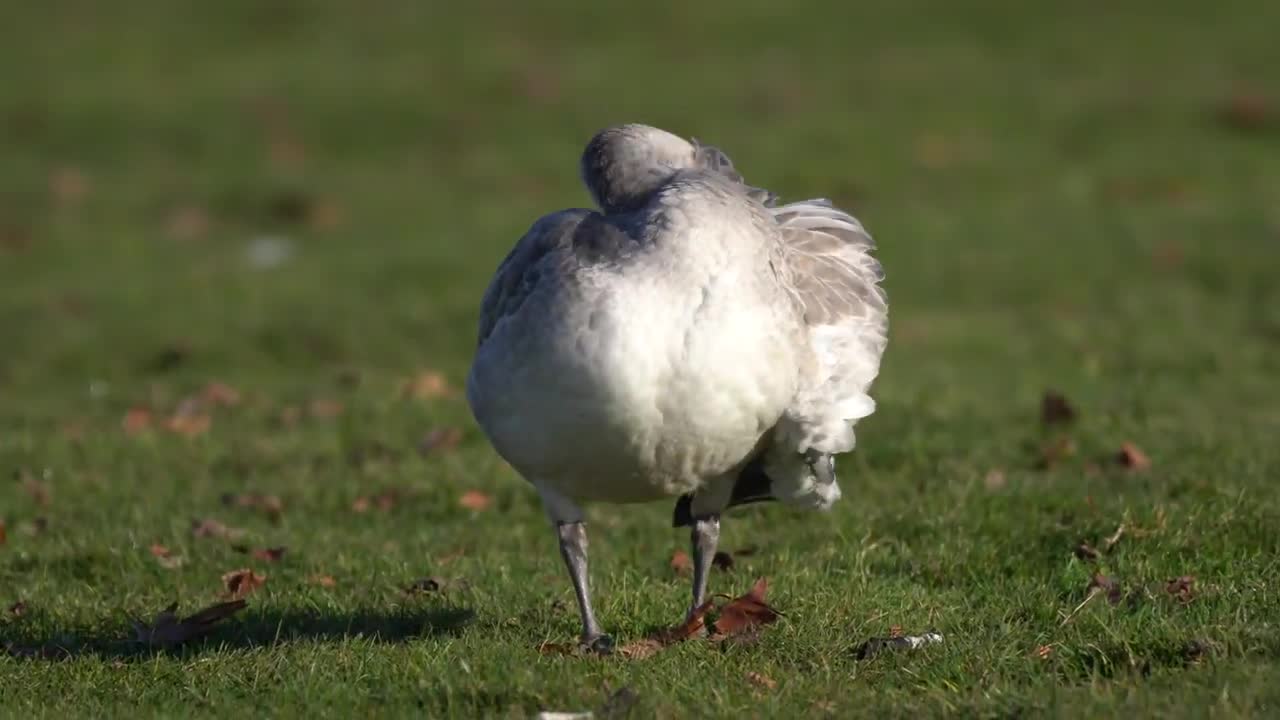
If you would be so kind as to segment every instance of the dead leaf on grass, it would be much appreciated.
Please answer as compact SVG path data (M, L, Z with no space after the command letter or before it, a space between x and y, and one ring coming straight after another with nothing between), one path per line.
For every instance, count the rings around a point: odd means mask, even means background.
M488 509L492 503L492 497L485 493L475 490L471 490L464 493L459 499L459 505L467 509L474 511L482 511Z
M383 512L388 512L393 509L402 497L402 491L396 488L389 488L372 497L364 496L358 497L351 506L353 511L359 513L365 513L374 507Z
M273 523L278 523L283 512L283 502L278 496L252 492L239 494L228 493L221 495L221 501L225 506L259 510L265 513Z
M1125 441L1122 445L1116 457L1117 462L1128 469L1135 471L1144 471L1151 467L1151 461L1145 453L1133 443Z
M225 383L214 381L205 386L201 392L200 396L205 403L213 407L233 407L239 405L241 401L241 394L237 389Z
M26 614L28 607L27 603L24 601L16 601L9 606L7 611L10 616L14 618L19 618Z
M206 518L201 520L192 520L191 526L193 535L198 538L210 537L235 541L244 536L246 531L242 529L229 527L218 521L213 519Z
M156 558L158 564L167 569L175 569L183 565L185 561L181 556L174 555L170 549L163 545L157 543L151 545L149 549L152 556Z
M251 569L245 568L224 573L222 577L222 581L226 596L233 600L241 599L264 585L268 576L256 573Z
M984 486L987 491L996 491L1003 488L1007 485L1007 478L1003 470L999 469L993 469L984 476Z
M172 649L192 639L202 636L211 630L214 625L246 607L244 599L236 599L226 602L217 603L189 616L179 619L176 614L178 604L175 602L158 614L152 623L146 624L138 620L133 621L136 641L148 647L162 649Z
M423 370L403 384L401 393L404 397L422 400L428 400L446 396L452 394L452 389L442 372L432 370Z
M252 550L249 554L255 559L261 560L267 562L278 562L282 560L286 552L286 548L282 546L267 548L260 548Z
M1267 97L1255 91L1241 89L1222 102L1217 113L1218 121L1230 129L1245 132L1255 132L1265 129L1274 123L1276 116L1273 105Z
M1050 658L1053 652L1053 645L1039 645L1034 652L1036 657L1042 660L1046 660Z
M171 209L165 221L166 233L175 240L184 241L198 240L207 234L212 224L210 216L206 209L198 205L182 205Z
M1041 420L1044 425L1049 426L1070 423L1076 419L1077 413L1075 409L1063 394L1050 390L1043 394L1041 402Z
M326 588L331 588L335 587L337 583L334 577L330 575L314 575L309 578L309 583L315 585Z
M1165 591L1176 600L1181 603L1190 603L1194 598L1194 592L1195 580L1194 576L1186 575L1165 582Z
M705 617L714 606L714 601L708 601L690 613L686 620L678 626L662 630L618 648L617 652L628 659L641 660L649 657L669 646L703 633L705 629Z
M755 686L770 690L776 689L778 683L767 676L757 672L751 671L746 672L746 679Z
M1101 555L1099 551L1087 542L1081 541L1074 550L1074 553L1077 558L1088 561L1095 561L1099 559Z
M152 413L149 409L142 407L135 407L128 410L122 419L121 424L125 432L130 435L137 435L151 429L153 424L153 417Z
M7 527L6 522L2 519L0 519L0 545L6 544L7 540Z
M1042 470L1050 469L1059 464L1064 460L1074 455L1077 450L1074 441L1069 435L1059 435L1042 448L1035 467Z
M424 435L418 446L419 454L425 456L440 451L446 451L454 449L460 444L463 436L461 429L454 427L432 429Z
M52 172L49 178L49 189L52 196L60 205L72 205L81 201L91 191L92 183L86 174L78 168L69 166L60 168Z
M192 437L203 434L209 430L213 419L205 410L203 401L196 397L191 397L182 401L174 412L165 422L166 429L174 433L188 437Z
M1109 602L1114 605L1119 603L1123 598L1123 591L1118 582L1111 578L1100 573L1095 573L1092 578L1086 589L1086 600L1098 594L1104 594Z
M24 469L20 471L21 482L23 489L30 498L41 508L47 508L51 502L51 491L48 484L39 480L27 470Z
M1118 543L1125 533L1126 529L1124 524L1120 524L1111 536L1107 537L1104 541L1104 547L1107 552L1110 552L1114 546Z
M676 550L673 554L670 561L670 566L677 575L686 576L691 574L693 569L692 561L688 553L682 550Z
M713 624L713 639L723 638L744 632L757 626L774 623L782 614L764 602L768 587L767 578L760 577L749 592L730 601L719 608L719 615Z
M322 399L315 399L309 404L308 410L311 417L319 419L330 419L338 416L342 414L345 408L342 402Z

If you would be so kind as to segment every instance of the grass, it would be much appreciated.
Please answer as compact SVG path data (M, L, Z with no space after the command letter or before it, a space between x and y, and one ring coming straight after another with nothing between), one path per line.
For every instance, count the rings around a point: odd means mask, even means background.
M227 715L526 717L538 710L594 710L621 687L635 691L633 718L941 714L968 716L1266 715L1280 704L1279 490L1280 367L1280 122L1256 101L1280 101L1275 7L1243 2L1033 5L871 2L802 8L761 2L542 7L389 3L354 12L344 3L130 3L123 7L68 1L10 8L0 44L0 466L14 477L0 489L0 601L28 608L0 617L3 643L65 648L64 660L0 658L0 716ZM894 310L890 348L858 452L840 467L846 500L821 517L757 506L726 518L723 545L759 549L713 580L713 590L738 594L763 575L786 618L747 647L684 643L643 662L540 656L539 643L574 637L572 595L534 493L494 457L458 394L405 399L402 383L432 369L460 388L470 359L479 295L498 259L540 213L587 202L574 174L576 152L595 128L641 119L724 146L751 180L792 198L827 194L855 211L879 238ZM688 589L666 564L685 541L663 507L592 507L592 568L601 619L623 643L678 618ZM221 573L246 566L269 575L243 612L208 637L167 653L129 644L130 621L178 600L191 611L218 599ZM216 410L206 433L125 432L121 421L132 407L163 416L214 380L239 389L241 404ZM1036 470L1037 449L1053 439L1036 417L1044 389L1061 389L1079 409L1074 456ZM852 648L895 627L943 632L943 645L858 662ZM243 544L289 548L281 563L264 563L189 531L192 518L213 518L247 531ZM249 490L282 498L280 522L219 500ZM1106 460L1127 440L1153 458L1150 471L1129 473ZM1094 571L1123 584L1123 602L1083 601ZM441 593L407 598L400 588L429 574L464 581ZM1129 532L1096 562L1072 555L1079 541L1098 544L1123 523ZM396 487L402 494L391 509L354 513L352 501ZM459 447L419 454L424 433L457 426ZM1165 580L1195 576L1191 603L1167 595ZM287 255L277 267L254 269L251 248ZM157 542L185 561L168 570L148 550ZM481 512L458 506L469 489L493 497ZM748 671L776 680L774 690L751 684Z

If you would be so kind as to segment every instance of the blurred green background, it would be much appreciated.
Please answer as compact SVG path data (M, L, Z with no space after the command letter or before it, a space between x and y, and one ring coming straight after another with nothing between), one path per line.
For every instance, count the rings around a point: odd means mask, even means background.
M704 2L589 3L95 2L8 3L0 32L0 469L17 479L0 491L0 601L27 601L32 612L0 620L5 643L67 647L69 663L0 659L1 712L222 712L251 697L285 712L381 712L468 716L591 707L617 686L636 687L646 714L719 716L909 712L1106 714L1127 711L1258 714L1277 701L1265 678L1276 670L1277 433L1280 429L1280 4L1259 2ZM846 465L842 508L818 519L758 508L726 521L726 543L768 548L718 590L745 591L748 572L770 575L796 620L746 656L685 647L640 665L538 657L537 641L573 635L571 596L533 493L494 458L461 399L480 296L500 258L540 214L590 203L576 176L578 152L594 130L619 122L644 122L722 146L750 181L792 199L825 195L856 214L878 239L891 301L891 342L856 458ZM248 528L254 542L288 544L291 553L239 623L196 648L150 660L122 647L127 614L146 615L181 596L190 609L217 596L219 574L246 559L190 536L189 519L212 514ZM604 622L626 639L675 618L687 589L669 571L668 508L596 509L595 569ZM1099 610L1091 625L1062 623L1093 571L1070 548L1125 521L1151 529L1101 569L1149 584L1192 573L1209 588L1197 606ZM847 655L850 643L894 624L943 627L950 643L935 655L866 669ZM1038 471L1040 393L1061 389L1081 411L1069 457ZM163 428L187 398L215 380L236 387L244 400L187 437ZM403 602L396 585L433 572L467 575L474 593L426 609ZM219 495L251 489L284 497L282 525L222 507ZM1123 473L1107 463L1126 440L1153 457L1150 473ZM352 500L395 486L405 497L388 513L353 514ZM445 640L425 631L455 604L478 619ZM403 383L438 372L453 392L404 398ZM424 433L460 428L460 447L419 453ZM147 547L161 542L188 558L180 569L158 568ZM459 509L457 496L478 487L496 500L487 512ZM1213 649L1210 669L1179 655L1192 639ZM778 679L776 691L744 683L752 667ZM306 584L316 572L339 577L332 592ZM1025 658L1044 645L1059 649L1045 663ZM131 408L155 427L125 429Z

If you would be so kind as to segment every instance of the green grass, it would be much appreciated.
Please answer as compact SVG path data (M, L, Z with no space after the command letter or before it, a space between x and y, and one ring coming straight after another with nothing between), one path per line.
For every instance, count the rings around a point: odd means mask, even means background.
M619 687L635 691L634 717L1145 715L1262 716L1280 705L1280 449L1280 113L1224 124L1217 111L1232 96L1280 97L1279 5L1253 2L1062 4L876 2L799 8L776 2L646 3L618 7L386 4L354 12L344 3L94 3L69 1L9 7L0 41L0 467L14 478L1 485L0 603L26 602L24 616L0 615L3 643L65 647L66 660L0 658L2 716L271 715L525 717L537 710L597 709ZM825 516L760 506L726 518L723 545L760 548L712 586L736 595L762 574L784 619L750 645L724 649L688 642L644 661L540 656L539 643L574 638L572 594L533 491L495 458L458 394L426 400L402 398L401 383L430 368L460 388L470 359L479 294L500 257L539 214L588 202L574 171L584 139L604 124L640 120L722 145L753 182L794 198L827 194L856 212L879 238L892 304L892 340L857 454L840 465L845 501ZM683 542L665 506L592 509L592 569L601 620L623 643L679 618L688 588L666 565ZM246 610L207 638L166 654L131 646L129 621L178 600L191 611L218 599L221 573L248 565L269 576ZM135 406L163 415L212 380L234 385L244 396L200 436L123 432L122 417ZM1039 396L1057 387L1079 408L1074 457L1037 471ZM269 565L190 532L191 519L210 517L247 530L246 544L288 546L284 561ZM943 645L858 662L853 648L893 627L944 632ZM251 269L245 251L260 236L287 237L294 252L279 268ZM280 495L286 507L279 523L218 500L244 490ZM1118 579L1130 596L1115 606L1098 597L1073 615L1095 570ZM1149 472L1128 473L1103 461L1129 440L1153 458ZM459 448L422 457L415 448L426 431L461 427ZM1097 543L1123 522L1130 532L1095 564L1072 555L1078 541ZM428 574L467 581L442 594L406 598L401 587ZM282 423L280 414L318 400L342 403L341 414ZM392 510L354 513L351 502L392 487L404 493ZM1162 583L1185 574L1197 578L1190 604L1167 597ZM489 510L463 510L457 498L472 488L494 496ZM165 544L186 563L166 570L148 548ZM47 507L24 490L24 478L49 490ZM775 690L751 685L748 671L777 680Z

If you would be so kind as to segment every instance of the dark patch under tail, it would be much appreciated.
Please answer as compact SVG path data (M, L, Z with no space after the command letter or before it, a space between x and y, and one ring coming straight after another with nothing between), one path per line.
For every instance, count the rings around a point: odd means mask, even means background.
M775 501L771 489L771 480L764 471L763 457L759 456L751 461L740 471L732 492L727 508L759 502ZM689 493L678 498L673 513L673 527L693 526L692 505L693 494Z

